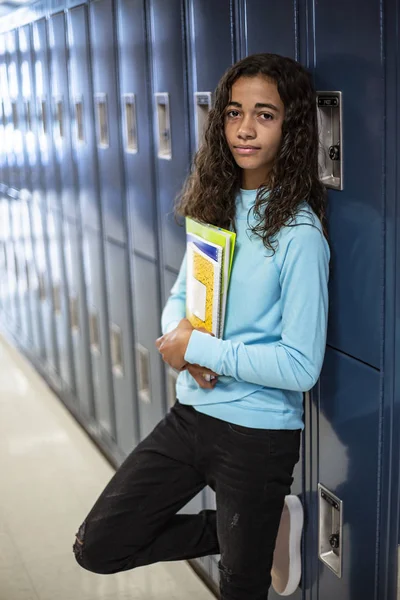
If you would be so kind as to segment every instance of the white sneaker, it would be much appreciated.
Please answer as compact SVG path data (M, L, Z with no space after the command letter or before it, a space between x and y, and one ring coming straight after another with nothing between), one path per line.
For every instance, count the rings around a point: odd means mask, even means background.
M282 596L287 596L293 594L298 587L301 576L301 539L304 520L304 516L302 504L298 497L294 495L290 495L285 497L285 503L281 518L274 554L273 564L271 573L272 577L272 586L277 593Z

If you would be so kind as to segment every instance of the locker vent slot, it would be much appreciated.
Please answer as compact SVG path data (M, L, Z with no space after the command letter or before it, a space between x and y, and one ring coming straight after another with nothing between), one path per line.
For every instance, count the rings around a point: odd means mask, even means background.
M108 126L107 103L106 94L95 94L96 114L97 139L98 147L103 148L109 148L109 130Z
M137 344L137 357L138 367L137 365L138 373L139 393L139 397L141 401L148 404L151 403L150 380L150 354L149 350L140 344Z
M135 94L127 94L123 96L123 104L125 108L125 117L124 121L125 127L125 148L127 152L132 153L138 153L137 130L136 103Z
M60 140L64 138L64 133L63 112L63 102L60 98L55 101L56 114L57 136Z
M45 277L43 273L38 273L38 278L39 299L43 302L46 298L46 292Z
M93 308L90 313L89 320L89 325L90 345L92 353L100 354L100 336L98 318L97 311Z
M79 332L79 325L78 302L78 297L75 293L75 295L70 296L69 309L70 307L70 322L71 330L74 334L75 333Z
M54 313L57 315L61 314L61 287L59 283L53 286L53 301Z
M46 101L42 98L39 102L39 114L40 132L42 135L46 135L47 131L47 118L46 105Z
M208 115L212 107L212 92L195 92L194 96L195 110L195 125L196 145L196 149L199 149L202 144L204 140L204 135L206 123L207 123Z
M157 115L157 132L158 146L158 157L167 160L172 158L171 133L170 122L169 93L156 93L155 96Z
M32 129L32 121L31 108L31 104L30 100L26 100L25 103L25 113L26 127L26 131L31 133Z
M11 102L12 112L12 118L13 126L14 130L17 130L19 125L18 118L18 107L16 99Z
M167 369L167 396L168 408L172 408L176 401L176 383L178 375L176 371L169 367Z
M75 120L76 134L76 138L78 142L84 142L85 140L84 134L83 115L83 103L82 99L80 99L75 101Z
M122 339L122 335L120 327L113 323L112 322L110 326L111 344L111 350L112 366L113 374L118 377L122 377L124 375L123 362Z

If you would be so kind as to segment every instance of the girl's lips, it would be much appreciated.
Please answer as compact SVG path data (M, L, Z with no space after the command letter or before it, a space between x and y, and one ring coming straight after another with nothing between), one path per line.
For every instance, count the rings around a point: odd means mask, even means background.
M250 155L254 154L260 150L260 148L250 147L235 147L235 152L236 152L241 155Z

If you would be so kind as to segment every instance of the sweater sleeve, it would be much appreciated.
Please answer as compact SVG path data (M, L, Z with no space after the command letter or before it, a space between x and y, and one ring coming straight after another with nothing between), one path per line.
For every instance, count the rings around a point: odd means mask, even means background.
M186 315L186 255L185 253L181 266L179 274L171 290L170 295L163 310L161 320L162 333L163 335L173 330Z
M319 228L305 225L292 228L297 230L287 243L277 264L280 274L282 317L282 330L281 337L277 342L261 344L245 344L241 342L218 339L197 331L192 332L185 355L185 360L190 363L197 363L221 375L231 376L237 380L275 388L297 391L307 391L313 387L319 378L325 352L328 307L329 247Z

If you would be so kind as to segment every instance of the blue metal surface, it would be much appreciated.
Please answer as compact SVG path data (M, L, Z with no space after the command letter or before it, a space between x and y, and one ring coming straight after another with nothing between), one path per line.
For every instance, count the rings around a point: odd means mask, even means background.
M119 76L120 105L121 109L120 120L124 134L126 122L125 105L124 95L129 94L135 94L137 153L128 150L125 134L122 139L125 170L127 209L130 221L131 247L142 254L153 259L157 259L157 223L155 197L153 153L150 104L148 84L148 54L146 44L146 27L143 0L120 0L117 4L118 22Z
M376 0L366 3L361 0L356 0L349 5L345 0L340 0L333 5L327 0L318 3L315 15L315 32L316 60L315 79L317 88L324 90L342 90L343 96L344 145L343 149L344 167L344 190L340 192L332 191L329 195L329 220L332 245L332 273L330 287L330 300L331 306L328 341L331 346L375 367L380 368L382 285L383 177L382 164L383 160L384 90L384 73L381 54L380 1ZM362 31L355 41L354 29L362 14ZM371 106L375 106L374 118L371 120Z
M116 344L120 343L121 353L120 367L116 364L112 364L111 374L113 379L116 427L116 438L119 448L127 456L139 442L139 430L135 375L134 368L134 350L132 330L132 317L128 276L129 272L127 249L111 242L105 242L105 251L110 331L110 344L114 347L112 329L116 325Z
M161 249L164 265L177 270L183 257L185 246L185 238L184 229L176 225L172 212L174 200L189 169L189 153L187 96L185 75L183 14L180 0L171 0L167 3L162 0L151 0L147 3L150 28L149 33L151 43L152 93L169 93L172 155L171 160L157 157L157 144L158 130L156 124L156 106L153 98L154 143L157 178L157 200L160 213L162 247Z
M140 426L140 435L141 439L147 436L164 416L166 404L164 384L163 364L159 353L155 346L155 341L161 334L160 328L161 314L159 302L158 271L156 264L136 255L132 255L133 269L133 287L135 334L136 342L149 352L149 366L150 402L138 395L138 399ZM136 351L137 363L139 360L139 352Z
M50 82L52 111L55 117L52 130L54 145L55 168L58 191L60 198L60 205L66 218L77 220L77 193L72 160L71 135L71 111L69 101L68 70L65 15L63 11L50 17L48 23L50 59ZM62 115L58 114L59 120L56 119L58 110Z
M109 436L112 440L116 440L116 435L113 388L111 378L111 368L109 342L109 323L107 310L105 282L103 276L103 257L102 240L98 234L86 231L84 235L83 246L84 269L88 316L98 334L98 345L90 344L90 349L92 368L94 395L95 413L100 435Z
M74 308L76 312L76 324L70 316L71 336L76 386L76 398L81 412L87 419L91 419L95 416L94 409L93 390L88 321L86 298L86 289L84 282L81 246L81 242L75 222L64 220L64 253L70 303L70 314Z
M76 171L79 201L82 222L83 226L96 231L100 231L100 200L97 181L95 141L93 103L93 95L91 81L87 6L83 5L69 10L67 16L68 20L69 78L69 95L72 114L71 119L71 134L74 162ZM75 109L77 102L82 108L82 140L78 139L77 125Z
M120 149L120 133L117 124L120 118L117 99L116 56L116 42L114 32L115 23L112 0L99 0L89 5L91 50L93 82L93 95L101 94L105 95L105 111L107 120L108 138L108 145L104 147L97 142L97 152L99 167L99 175L100 193L102 202L104 230L106 236L120 242L125 242L125 216L122 165ZM97 122L98 114L95 108Z

